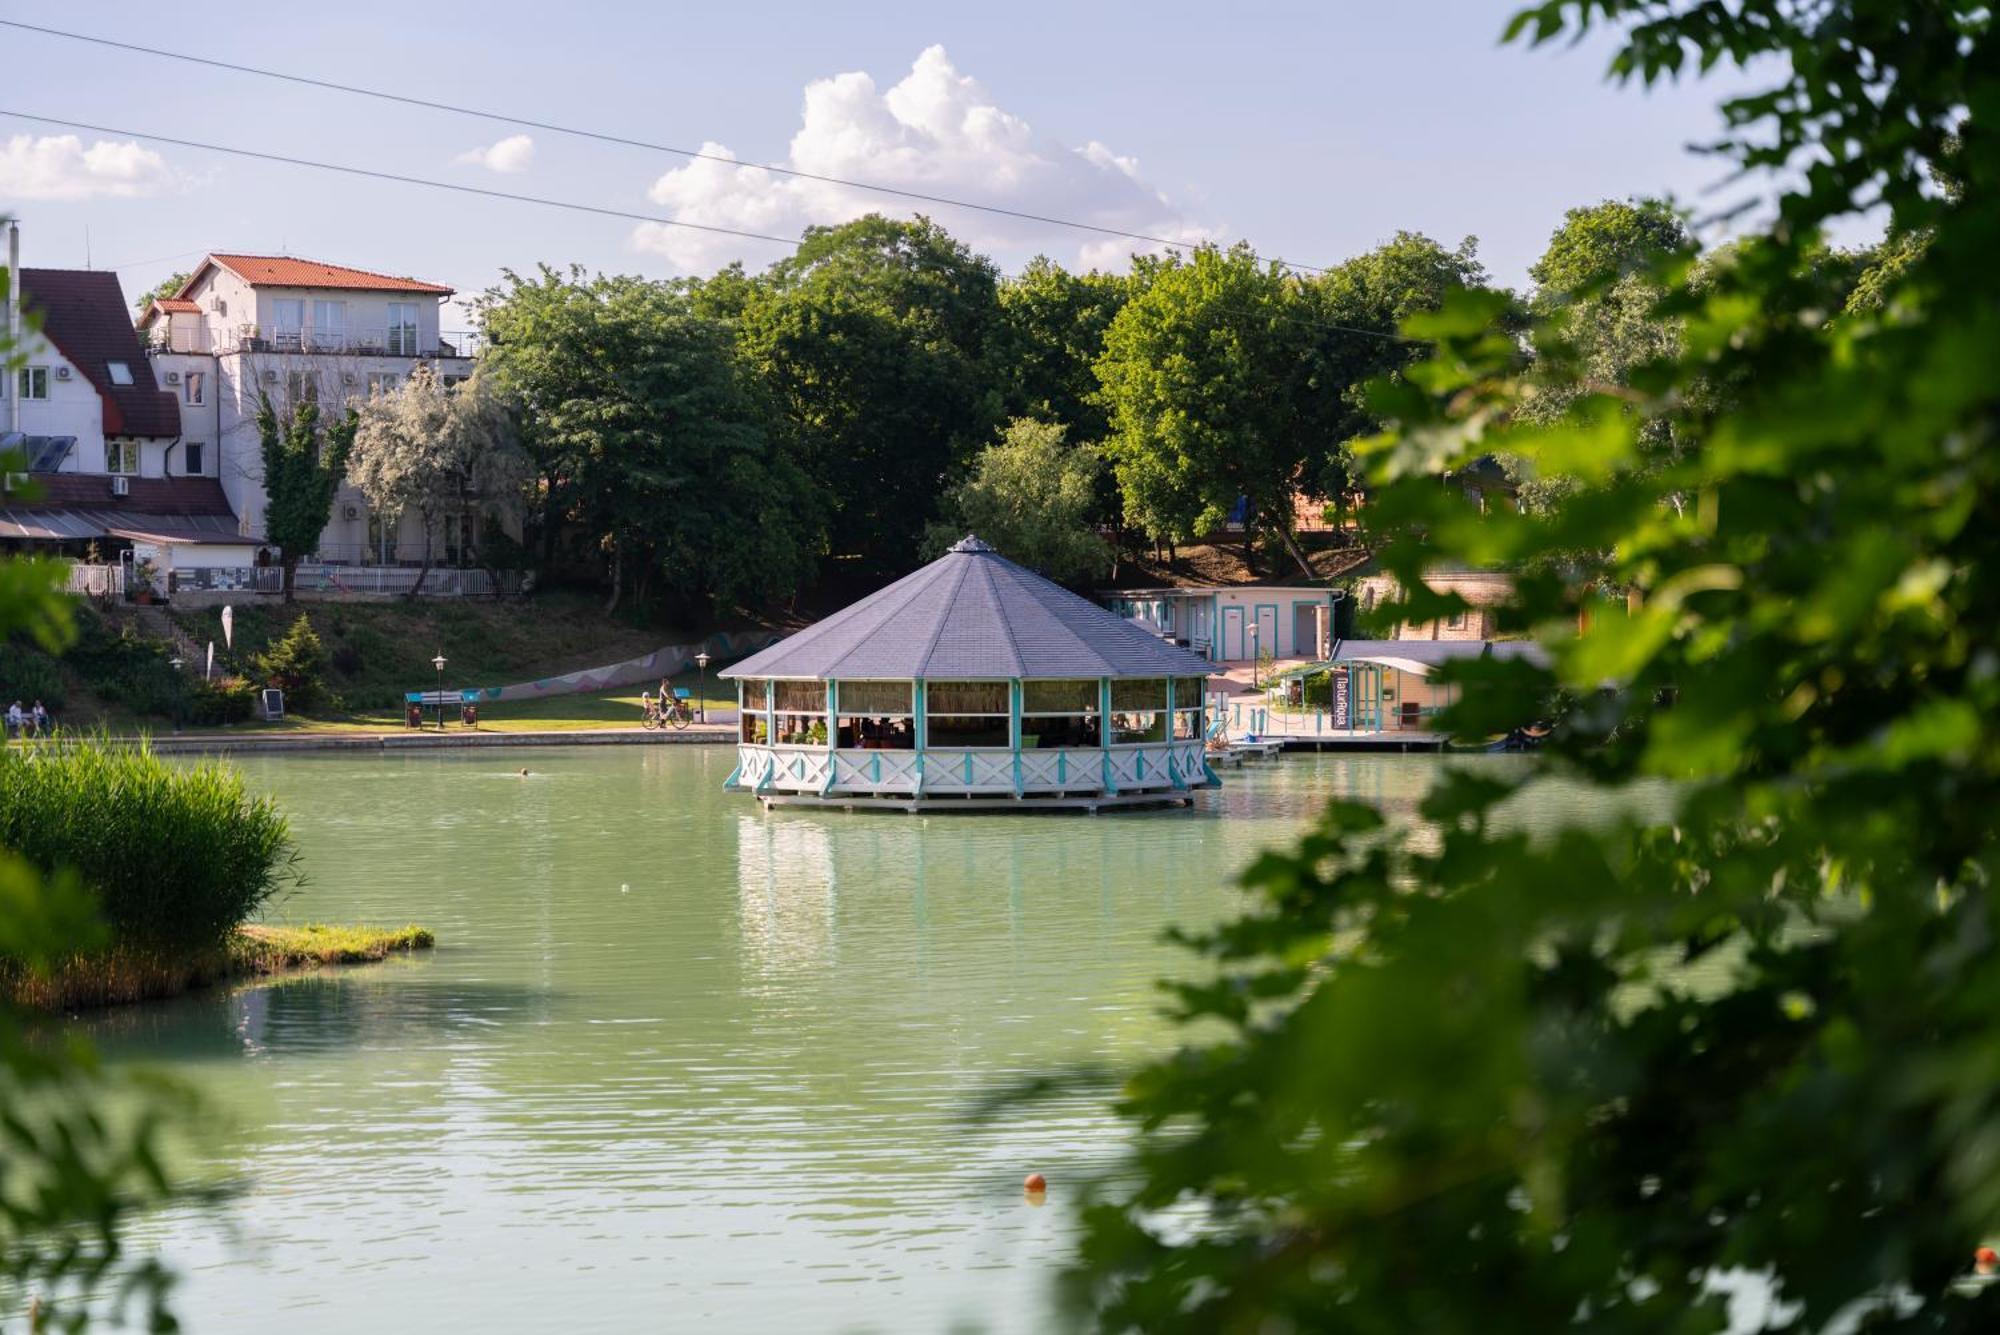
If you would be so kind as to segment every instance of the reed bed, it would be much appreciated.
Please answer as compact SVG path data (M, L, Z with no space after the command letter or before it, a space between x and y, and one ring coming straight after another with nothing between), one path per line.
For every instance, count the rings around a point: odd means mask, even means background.
M216 761L171 765L145 747L112 743L100 736L12 745L0 750L0 848L10 849L46 873L72 869L94 897L114 948L191 956L221 947L233 931L300 880L297 852L285 820L271 799L248 795L239 773Z

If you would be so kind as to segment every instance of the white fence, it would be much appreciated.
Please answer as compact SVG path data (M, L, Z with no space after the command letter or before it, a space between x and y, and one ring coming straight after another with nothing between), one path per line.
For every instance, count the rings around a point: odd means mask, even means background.
M66 587L69 593L101 598L122 596L125 589L125 573L123 565L77 563L70 565Z
M297 596L360 594L406 595L418 584L419 568L398 566L358 566L300 563L294 577L294 591ZM491 571L434 566L423 578L420 597L486 597L518 591L519 575L515 572L503 572L497 587Z
M738 745L737 785L755 791L837 794L991 796L1043 793L1116 793L1169 790L1202 786L1206 780L1202 741L1189 739L1176 742L1028 750L1017 753L1005 748L905 750L832 750L822 747Z

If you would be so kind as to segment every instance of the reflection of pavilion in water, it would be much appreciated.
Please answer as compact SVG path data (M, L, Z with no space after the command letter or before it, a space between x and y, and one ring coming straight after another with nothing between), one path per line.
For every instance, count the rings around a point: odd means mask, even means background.
M762 820L745 814L737 819L739 909L743 944L761 969L780 972L828 962L832 954L836 879L830 831L807 821Z
M862 969L878 988L884 976L910 982L934 966L949 967L967 987L1010 957L1037 958L1048 932L1154 937L1165 920L1160 916L1193 890L1201 900L1226 887L1243 853L1227 851L1201 829L1211 822L1167 815L986 820L952 817L922 822L881 822L848 813L749 813L736 820L739 919L747 969L771 978Z

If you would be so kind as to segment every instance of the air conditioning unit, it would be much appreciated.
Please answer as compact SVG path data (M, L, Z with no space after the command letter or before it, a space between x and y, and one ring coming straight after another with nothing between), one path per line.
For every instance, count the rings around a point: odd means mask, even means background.
M267 383L276 383L278 379L278 372L274 369L265 369L262 374L263 380Z
M342 516L344 520L351 521L359 520L361 516L361 508L359 504L350 502L343 505L342 510Z
M354 386L357 382L357 378L355 374L351 372L344 372L342 375L342 383L347 386Z
M72 373L72 368L66 365L57 366L55 372L57 380L70 380Z
M124 497L129 495L129 477L124 475L112 475L111 480L111 488L113 496Z
M165 372L164 377L164 382L169 385L178 385L181 380L180 372L170 370Z

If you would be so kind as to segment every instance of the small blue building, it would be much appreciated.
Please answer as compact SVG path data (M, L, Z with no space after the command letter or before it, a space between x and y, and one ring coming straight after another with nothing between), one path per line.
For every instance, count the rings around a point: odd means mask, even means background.
M1209 662L1006 559L977 537L967 537L930 565L722 672L737 682L741 715L737 764L728 784L773 804L1009 809L1191 803L1193 792L1219 783L1204 760Z

